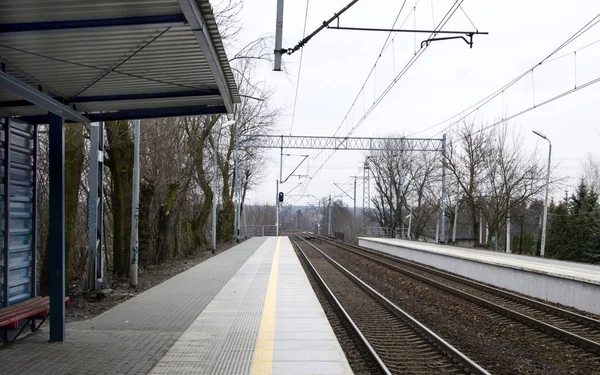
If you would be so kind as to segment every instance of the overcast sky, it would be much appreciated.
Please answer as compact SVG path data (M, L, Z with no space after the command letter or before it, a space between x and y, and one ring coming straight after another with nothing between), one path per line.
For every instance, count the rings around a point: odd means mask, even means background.
M600 12L599 0L501 0L465 0L462 7L479 31L490 32L488 36L475 36L473 48L458 40L433 43L391 90L378 106L354 132L353 136L416 135L420 137L437 136L449 122L427 131L422 131L464 110L509 82L541 61ZM351 116L343 121L383 46L388 33L324 30L305 46L300 80L297 81L300 52L283 57L287 72L274 72L269 65L257 70L255 79L263 81L274 89L273 105L284 109L274 134L313 135L332 136L341 123L341 128L337 135L344 136L413 56L426 35L401 34L391 35L396 39L386 49ZM553 163L559 175L569 177L568 184L575 185L581 172L581 165L589 154L600 161L600 82L518 117L510 122L520 134L527 152L537 150L546 162L547 143L530 132L537 129L546 134L553 144ZM600 42L572 54L572 52L600 39L600 23L555 56L566 56L544 64L503 94L476 112L477 121L491 123L502 119L502 112L509 116L573 88L600 77ZM363 153L351 151L338 151L308 185L294 190L293 194L304 192L319 197L341 193L332 183L344 185L352 196L350 176L362 173ZM347 26L390 28L403 2L398 0L362 0L341 17L340 25ZM276 0L245 0L241 18L243 25L240 44L275 32ZM396 28L406 19L405 28L432 28L450 8L454 0L408 0ZM292 47L302 38L306 1L287 0L285 4L283 48ZM248 195L249 203L272 202L275 196L275 182L279 173L279 150L271 150L261 185ZM307 34L348 3L348 0L311 1L309 7ZM313 175L318 166L323 163L330 152L307 151L287 150L292 154L310 154L309 163L302 166L297 173ZM460 9L445 26L444 30L473 30L471 24ZM284 177L289 174L301 157L284 158ZM282 191L288 192L303 180L292 178L282 186ZM299 88L294 126L291 130L294 96L297 84ZM297 197L285 203L315 202L313 197ZM363 196L360 182L356 196ZM553 193L562 196L562 186ZM351 206L353 202L346 197L345 202ZM416 26L413 10L416 4Z

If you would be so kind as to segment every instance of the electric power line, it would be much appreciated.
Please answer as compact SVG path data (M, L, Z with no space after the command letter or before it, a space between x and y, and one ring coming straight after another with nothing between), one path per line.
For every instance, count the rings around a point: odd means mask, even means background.
M366 119L391 90L395 85L406 73L419 58L429 46L427 43L426 45L421 47L417 53L411 57L411 58L401 71L369 108L365 113L361 119L357 122L346 136L349 137ZM457 0L442 19L431 35L430 38L434 37L437 33L437 31L441 30L457 10L460 5L462 4L463 0ZM333 150L329 155L325 162L321 164L313 176L314 177L331 158L337 150Z
M345 137L349 137L364 121L368 116L391 90L423 53L428 48L429 44L421 47L417 53L411 57L411 58L401 71L365 113L358 123L354 125ZM441 30L455 13L462 4L464 0L456 0L455 2L440 21L432 33L429 38L433 38L437 35L437 31ZM346 115L346 116L334 134L334 137L341 127L360 96L360 92L364 93L364 88L368 79L375 69L382 52L380 52L366 80ZM322 163L312 176L306 183L302 194L305 193L313 178L321 171L323 167L331 158L337 150L333 150L326 159L324 163ZM404 1L400 11L396 18L393 27L394 28L406 1ZM382 49L383 52L389 40L390 32ZM318 153L317 157L322 154L323 150Z
M507 89L514 85L544 63L550 62L550 58L586 32L596 25L600 20L600 14L599 14L577 31L551 53L531 68L527 70L503 86L480 100L474 104L452 116L432 126L414 133L408 137L413 137L443 125L449 121L451 121L459 116L462 116L435 134L434 137L447 131L486 104L503 93ZM582 48L587 48L589 45Z
M291 136L293 131L297 102L298 94L300 83L301 71L303 58L303 54L304 48L302 48L301 51L297 77L294 102L291 122L290 133ZM305 36L306 32L307 20L309 8L309 4L310 0L306 0L306 5L304 22L303 33L303 39Z
M476 132L469 134L470 137L474 135L490 129L500 124L513 119L533 110L562 98L580 90L588 87L600 82L600 76L599 78L594 79L572 89L564 92L542 102L516 113L501 120L495 122L476 131ZM455 139L447 144L447 148L459 140Z

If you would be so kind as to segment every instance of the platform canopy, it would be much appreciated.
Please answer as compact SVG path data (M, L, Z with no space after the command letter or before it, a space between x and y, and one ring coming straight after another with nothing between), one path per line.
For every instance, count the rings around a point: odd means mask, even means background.
M47 106L48 96L84 115L91 121L120 120L233 112L233 103L239 102L239 95L209 0L0 0L0 61L2 68L0 75L0 117L15 116L33 124L48 123L48 112L56 112ZM74 121L73 116L63 116Z

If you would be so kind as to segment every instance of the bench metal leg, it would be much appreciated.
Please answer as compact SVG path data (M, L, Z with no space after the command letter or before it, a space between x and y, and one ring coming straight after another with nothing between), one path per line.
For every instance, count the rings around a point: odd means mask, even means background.
M49 315L50 314L46 314L42 320L36 328L35 325L35 319L32 319L32 323L34 328L33 327L32 332L39 330Z
M34 320L33 318L29 318L30 322L27 323L22 325L22 326L18 333L12 338L11 342L13 342L13 344L27 326Z

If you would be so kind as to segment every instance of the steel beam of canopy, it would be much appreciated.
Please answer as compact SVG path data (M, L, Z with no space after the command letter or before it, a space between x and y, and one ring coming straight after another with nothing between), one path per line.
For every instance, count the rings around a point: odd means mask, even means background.
M218 56L205 21L197 3L195 0L179 0L180 7L197 39L207 63L214 77L228 113L233 113L233 103L226 79L220 63L218 59Z
M185 98L194 97L216 96L220 95L219 90L215 89L204 89L202 90L174 91L172 92L145 93L125 94L102 95L84 96L79 96L68 98L53 97L57 101L69 104L75 104L97 102L124 101L131 101L153 99ZM14 101L10 101L0 102L0 108L7 107L14 107L31 106L30 102L26 100L16 100Z
M64 341L65 335L65 217L65 196L64 192L65 180L65 155L64 120L59 116L50 112L49 117L49 231L48 245L49 251L50 311L49 326L50 341L57 342Z
M441 143L442 139L430 138L373 138L351 137L333 137L299 136L262 135L264 136L250 136L242 137L239 147L268 148L309 149L350 150L356 150L365 151L369 150L414 151L442 151Z
M95 113L86 114L91 122L141 119L184 116L206 115L210 114L223 113L227 110L223 105L215 106L192 106L172 107L123 110L113 112ZM47 115L36 115L34 116L24 116L19 118L31 124L47 124Z
M163 15L111 18L103 19L74 20L35 22L0 24L0 34L24 32L31 32L80 29L101 28L150 25L163 27L174 26L181 26L185 24L185 17L181 14L167 14Z
M57 101L51 97L26 84L4 72L0 71L0 88L16 95L62 118L85 124L90 123L90 120L71 108Z

